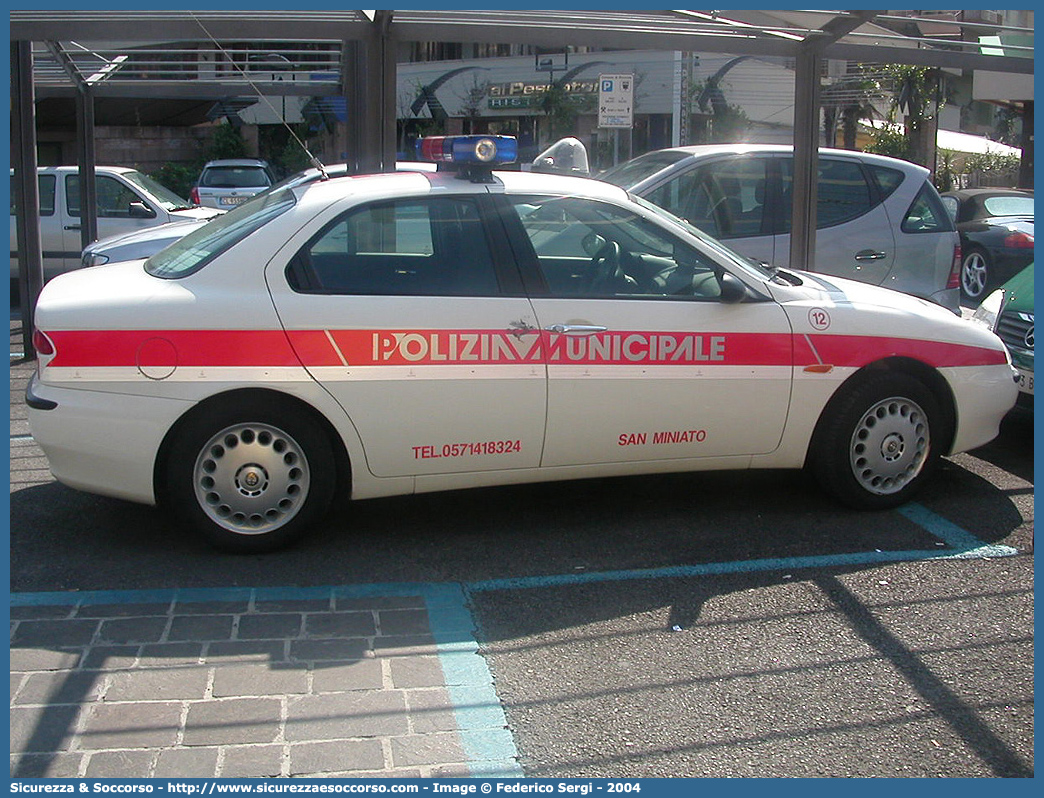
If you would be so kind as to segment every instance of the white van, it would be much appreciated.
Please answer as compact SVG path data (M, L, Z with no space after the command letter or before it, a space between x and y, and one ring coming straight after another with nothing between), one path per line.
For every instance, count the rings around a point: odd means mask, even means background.
M97 202L97 233L99 239L171 222L207 219L222 212L211 208L194 208L186 201L141 172L126 167L96 166L95 170ZM41 240L45 280L81 266L80 186L77 166L59 166L38 168ZM11 252L11 279L17 279L18 271L14 186L12 181L10 234Z

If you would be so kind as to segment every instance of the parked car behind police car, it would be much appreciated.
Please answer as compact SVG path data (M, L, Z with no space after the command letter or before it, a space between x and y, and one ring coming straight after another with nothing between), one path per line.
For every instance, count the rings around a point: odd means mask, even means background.
M586 179L490 170L482 159L514 144L489 137L451 137L424 144L427 157L469 159L468 179L449 173L405 173L329 179L267 194L229 212L147 260L99 267L55 279L42 292L36 312L38 371L27 390L31 428L59 480L79 489L177 508L218 547L258 551L283 546L318 520L332 501L499 484L689 470L810 467L829 492L856 508L888 508L909 499L943 456L990 441L1016 396L1012 367L999 338L929 302L860 283L755 265L689 225L609 184Z
M204 166L196 184L191 191L190 200L195 204L214 208L227 209L243 203L253 196L266 190L274 184L275 180L269 165L266 161L252 158L240 158L208 161Z
M978 188L958 190L944 193L941 198L956 226L961 239L962 263L960 271L960 288L962 297L973 305L981 302L993 288L1003 283L1034 261L1034 198L1032 192L1015 189Z
M818 155L817 210L815 272L853 279L927 298L959 314L959 286L960 249L958 236L924 167L905 161L867 153L821 148ZM781 145L738 144L682 147L647 153L607 171L599 178L628 189L683 218L742 254L776 265L800 268L801 264L789 264L794 148Z
M192 208L186 200L176 195L149 177L135 170L123 167L98 166L95 170L97 203L97 230L101 239L179 221L197 221L211 218L220 212L214 209ZM80 183L78 167L72 166L38 168L38 181L40 216L40 230L45 280L81 266L81 249ZM17 279L18 267L14 194L12 190L10 234L11 252L11 280Z

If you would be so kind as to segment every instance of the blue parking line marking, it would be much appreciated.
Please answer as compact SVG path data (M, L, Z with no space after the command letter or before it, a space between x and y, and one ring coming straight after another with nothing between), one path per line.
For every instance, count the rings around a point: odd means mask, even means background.
M248 601L251 607L256 601L414 596L423 598L469 770L474 778L523 778L518 752L488 666L476 640L477 623L468 605L471 595L487 592L631 580L642 580L876 564L923 560L1008 557L1018 553L1009 546L986 544L967 531L914 502L897 510L901 515L942 541L946 548L934 550L868 551L826 555L764 559L654 568L485 580L463 583L388 583L311 587L246 587L20 593L10 593L10 606L63 606L103 604Z
M936 537L943 541L956 552L949 555L953 558L972 558L1012 556L1018 551L1005 545L985 544L968 532L917 503L911 503L898 509L898 512Z
M912 503L898 509L902 515L944 542L948 548L937 550L910 550L859 552L784 558L771 558L657 568L487 580L469 583L466 587L470 593L644 579L678 578L738 573L877 564L934 559L985 558L1012 556L1018 553L1016 549L1000 545L987 545L969 533L918 504Z

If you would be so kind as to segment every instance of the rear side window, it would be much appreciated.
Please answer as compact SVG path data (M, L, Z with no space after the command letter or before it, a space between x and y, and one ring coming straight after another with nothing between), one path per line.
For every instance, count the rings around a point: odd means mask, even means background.
M54 175L42 174L38 176L38 188L40 216L53 216L55 212L55 197L56 179ZM16 212L15 187L14 182L15 176L11 174L10 211L12 217Z
M930 233L949 232L955 229L951 218L934 187L926 181L912 203L905 216L901 225L902 233Z
M817 205L817 228L821 229L851 221L867 213L875 204L871 190L860 164L851 161L820 158L818 162ZM782 172L784 207L786 218L785 228L788 232L791 226L793 159L784 160Z
M869 168L877 184L879 194L882 200L891 195L902 183L905 177L904 173L899 170L881 166L871 165Z
M352 209L329 225L291 260L287 273L288 282L294 290L303 293L346 295L441 296L489 296L501 293L491 252L476 202L469 198L435 198L384 202Z

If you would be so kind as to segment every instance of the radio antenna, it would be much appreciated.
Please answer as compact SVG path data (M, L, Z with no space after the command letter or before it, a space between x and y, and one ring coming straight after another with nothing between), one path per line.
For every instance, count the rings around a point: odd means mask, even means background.
M275 107L267 96L262 93L247 73L237 64L196 15L190 11L189 13L210 41L224 57L227 61L246 81L258 96L280 120L283 125L308 157L309 161L321 174L324 180L329 177L324 166L319 159L312 154L305 143L287 123L283 116Z

